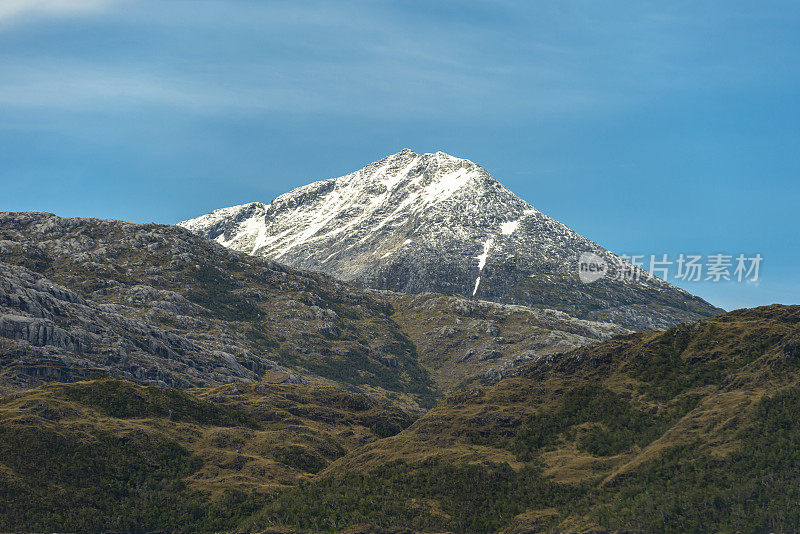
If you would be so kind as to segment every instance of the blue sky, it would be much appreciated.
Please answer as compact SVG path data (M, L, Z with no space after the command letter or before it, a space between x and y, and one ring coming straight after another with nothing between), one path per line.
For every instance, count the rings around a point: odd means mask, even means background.
M47 210L65 216L90 216L171 223L224 206L271 198L313 180L341 175L407 146L420 153L441 150L478 162L522 198L614 252L626 254L762 254L759 283L683 283L679 285L727 309L773 303L800 303L798 208L800 177L800 7L797 2L595 2L587 1L335 2L207 0L2 0L0 12L0 210Z

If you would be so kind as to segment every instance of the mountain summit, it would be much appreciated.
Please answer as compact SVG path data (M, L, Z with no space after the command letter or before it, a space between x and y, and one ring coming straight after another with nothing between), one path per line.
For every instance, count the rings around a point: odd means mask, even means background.
M586 285L577 278L577 262L581 253L592 252L611 264L622 260L520 199L476 163L441 152L418 154L407 148L345 176L315 182L283 194L267 205L258 202L220 209L178 225L232 249L266 257L294 267L322 271L345 280L357 280L375 288L410 293L435 292L467 296L507 303L559 309L581 318L610 321L635 329L660 328L718 313L718 308L657 278L619 281L605 278Z

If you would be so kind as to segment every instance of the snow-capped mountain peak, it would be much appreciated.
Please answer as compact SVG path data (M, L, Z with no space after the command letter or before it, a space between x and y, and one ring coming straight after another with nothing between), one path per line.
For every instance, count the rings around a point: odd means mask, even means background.
M339 178L319 181L295 189L274 199L268 206L250 204L208 214L216 221L227 217L235 224L214 237L221 243L278 260L296 254L307 254L309 243L319 243L321 247L328 241L358 237L349 247L362 255L367 246L371 255L382 255L394 249L397 244L390 239L377 243L380 232L404 228L401 242L413 238L419 229L409 228L413 220L447 219L450 223L471 226L485 226L490 218L493 222L500 216L505 224L512 223L533 209L506 189L480 166L466 159L457 158L442 152L419 155L407 148ZM200 218L181 224L195 231L200 226L208 226L210 221ZM313 266L319 269L323 264L315 262ZM332 261L332 257L318 260Z
M577 281L576 262L581 252L592 252L613 262L614 255L539 211L506 188L477 163L441 152L418 154L407 148L341 177L314 182L281 195L267 205L258 202L219 210L178 224L233 249L266 257L296 267L323 271L346 280L359 280L373 287L414 293L432 291L521 304L554 307L584 318L619 316L619 323L636 327L663 326L716 310L706 303L656 278L634 283L603 280L589 286ZM655 318L637 308L656 301L665 312Z

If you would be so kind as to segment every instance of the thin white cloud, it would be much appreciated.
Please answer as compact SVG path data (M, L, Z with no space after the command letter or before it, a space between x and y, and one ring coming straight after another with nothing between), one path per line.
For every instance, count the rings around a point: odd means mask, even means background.
M0 21L41 16L102 13L99 46L86 46L96 39L91 31L64 46L47 40L46 28L37 28L43 44L23 53L14 48L0 57L0 105L7 110L127 112L134 108L156 108L202 114L263 114L282 111L298 114L342 114L365 117L558 116L601 114L645 104L668 94L689 94L756 83L782 71L774 65L793 64L785 49L742 47L731 49L729 37L707 38L727 28L717 22L626 8L609 14L599 7L590 11L583 3L541 11L509 10L502 25L417 15L369 2L339 4L221 0L0 0Z
M2 0L0 3L0 22L16 19L21 16L36 15L57 15L55 16L89 13L104 9L115 0Z
M384 71L374 62L348 66L348 76L354 83L342 83L341 74L336 65L317 64L297 66L249 63L215 69L211 75L183 72L160 65L140 64L102 65L83 62L39 61L0 67L0 78L8 81L0 85L0 106L6 110L35 111L97 112L116 111L126 113L133 109L157 108L202 115L263 114L286 111L293 112L391 118L413 115L444 116L469 108L473 114L519 111L541 114L562 113L591 107L593 95L580 90L542 85L522 94L503 88L499 81L478 72L444 71L414 63L394 65ZM494 98L498 94L505 94L507 98Z

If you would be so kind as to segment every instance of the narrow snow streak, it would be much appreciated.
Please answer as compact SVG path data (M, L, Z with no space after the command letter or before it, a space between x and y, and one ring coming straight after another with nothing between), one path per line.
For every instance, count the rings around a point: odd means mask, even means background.
M485 241L483 249L483 253L476 258L479 260L478 266L480 272L484 269L484 268L491 248L494 242L494 239L490 237Z
M479 273L482 272L486 264L487 259L494 242L494 239L490 237L485 242L483 248L483 253L477 256L478 262ZM473 298L476 294L481 281L481 277L479 275L476 279L475 286L472 294Z
M481 278L479 275L476 279L475 284L474 290L473 290L472 294L473 298L476 294L481 280Z

